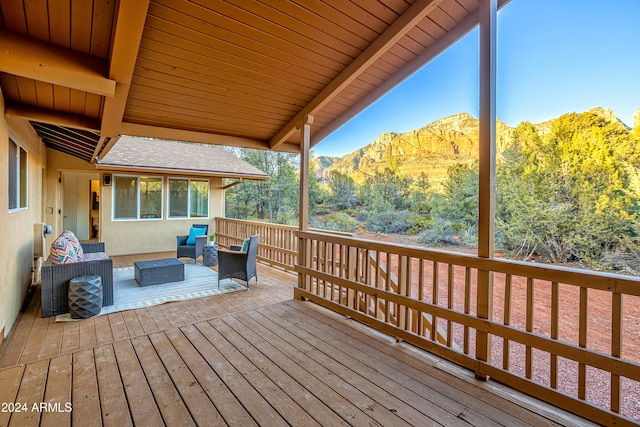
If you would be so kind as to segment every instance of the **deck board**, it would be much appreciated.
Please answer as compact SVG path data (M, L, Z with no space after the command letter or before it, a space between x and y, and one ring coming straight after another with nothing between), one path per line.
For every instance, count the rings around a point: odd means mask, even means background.
M96 373L100 392L100 398L103 422L104 425L121 426L133 426L123 386L120 380L120 372L116 362L114 351L112 345L105 345L95 349L94 353L95 355Z
M24 405L25 409L13 413L10 418L9 427L22 427L39 426L41 412L38 410L33 410L34 405L39 405L44 399L44 393L49 365L49 360L41 360L25 366L24 375L14 402Z
M196 426L184 402L181 398L171 379L148 337L137 337L132 340L133 345L137 354L144 372L145 376L164 421L165 425Z
M113 345L123 385L127 399L128 407L133 421L135 425L163 425L162 417L156 403L134 349L131 341L127 340L114 343Z
M249 290L99 316L74 322L57 323L54 318L40 319L39 298L33 297L9 338L0 347L0 401L57 404L59 411L0 412L0 425L35 425L60 427L71 424L87 426L170 425L224 425L237 426L338 425L372 426L376 425L521 426L592 425L585 421L537 401L511 397L509 388L473 380L473 374L409 345L310 303L291 299L296 281L295 275L259 265L260 283L251 285ZM141 258L128 257L116 263L132 262ZM64 411L66 402L72 404L72 412Z
M224 425L222 417L190 370L164 332L149 335L150 340L166 369L177 390L185 404L191 416L197 425L204 425L219 426Z
M102 421L100 399L98 392L98 385L94 358L93 349L81 350L73 354L72 387L72 424L77 425L90 426L102 426Z
M72 407L70 406L72 394L71 372L72 370L72 354L66 354L51 358L44 398L44 402L51 406L53 410L43 412L41 417L40 426L45 427L49 426L56 427L70 425L71 421L71 411Z
M255 421L235 397L203 357L184 335L183 331L173 330L167 330L166 334L180 354L185 363L193 374L203 386L203 389L210 399L214 404L226 423L231 426L253 426L258 424Z
M0 370L0 383L3 387L0 387L0 403L5 402L3 403L12 404L18 401L16 399L24 371L24 366L19 365L11 368ZM7 426L9 422L12 412L11 413L12 408L5 408L7 411L0 411L0 425Z

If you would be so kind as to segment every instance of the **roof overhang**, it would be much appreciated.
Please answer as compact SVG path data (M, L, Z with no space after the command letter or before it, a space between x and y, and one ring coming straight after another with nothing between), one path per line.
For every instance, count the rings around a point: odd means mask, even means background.
M0 85L6 106L5 114L29 120L48 147L60 149L92 162L104 157L120 134L300 153L300 136L297 126L306 117L312 115L311 146L315 145L478 25L479 0L420 0L399 2L391 0L345 1L320 0L312 3L278 2L221 2L169 0L110 1L91 0L78 3L54 2L45 7L16 7L12 2L0 2ZM89 146L75 144L77 130L89 133ZM55 126L57 138L49 136Z

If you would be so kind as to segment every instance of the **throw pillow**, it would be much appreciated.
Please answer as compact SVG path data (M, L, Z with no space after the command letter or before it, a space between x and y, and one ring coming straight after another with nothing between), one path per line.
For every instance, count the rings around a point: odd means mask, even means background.
M76 257L78 261L82 260L84 255L82 246L81 245L79 241L73 232L69 230L65 230L61 235L67 239L73 248L76 253Z
M250 238L245 238L247 239L244 239L241 249L242 252L246 252L247 251L249 246Z
M205 235L207 231L205 228L201 228L191 227L187 241L186 240L187 245L195 245L196 243L196 237L199 236L203 236Z
M71 244L68 239L61 235L52 243L50 250L50 254L52 259L53 264L64 264L73 263L78 261L77 255L75 250Z

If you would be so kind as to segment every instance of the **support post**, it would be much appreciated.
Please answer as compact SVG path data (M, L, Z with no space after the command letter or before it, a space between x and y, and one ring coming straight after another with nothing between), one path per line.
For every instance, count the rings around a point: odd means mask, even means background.
M494 254L495 222L495 182L496 148L496 50L497 0L481 0L479 10L480 34L479 48L480 58L480 117L479 140L479 198L478 227L478 256L484 258L492 258ZM493 272L479 270L478 274L477 293L477 317L488 320L492 315L493 285ZM476 357L479 361L490 362L491 354L491 337L485 332L478 331L476 335ZM480 379L486 379L487 375L482 372L481 362L475 376Z
M306 116L298 126L300 130L300 174L299 178L300 182L299 191L299 231L306 231L308 228L308 220L309 194L308 190L309 182L309 162L310 140L310 126L313 122L313 116ZM311 268L311 262L312 258L311 253L311 246L309 241L299 238L298 241L298 264ZM311 278L307 275L299 273L298 280L298 287L311 292Z
M303 121L299 124L300 132L300 191L299 214L299 230L304 231L308 230L308 216L309 194L308 190L309 182L309 162L310 140L310 128L313 121L313 116L306 116Z

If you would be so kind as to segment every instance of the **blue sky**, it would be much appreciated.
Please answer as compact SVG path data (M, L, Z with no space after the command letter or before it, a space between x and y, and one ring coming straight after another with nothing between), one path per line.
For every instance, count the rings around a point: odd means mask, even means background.
M640 106L640 0L610 0L606 2L595 0L512 0L498 14L497 116L512 127L525 120L537 124L571 111L581 112L597 106L611 109L627 126L633 126L633 114ZM389 93L313 148L315 155L342 156L370 143L385 131L405 132L422 127L440 118L463 112L478 116L478 31L474 30Z

